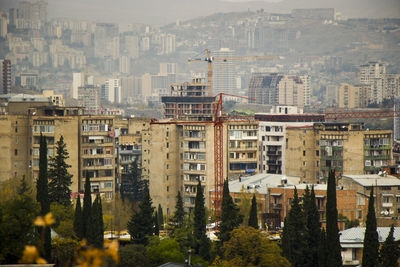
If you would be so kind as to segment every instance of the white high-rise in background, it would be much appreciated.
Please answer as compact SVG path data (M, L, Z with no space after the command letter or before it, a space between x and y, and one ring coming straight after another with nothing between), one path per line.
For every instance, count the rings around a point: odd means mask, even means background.
M102 97L102 98L112 103L121 103L122 95L120 83L119 79L111 79L107 80L102 88L102 93L101 91Z
M139 40L138 36L134 35L128 35L126 36L125 37L125 48L127 55L131 57L131 58L135 58L139 57Z
M127 74L129 74L131 70L131 64L130 57L126 56L121 56L119 59L119 69L120 73Z
M234 64L232 60L228 60L224 61L213 61L213 94L215 95L219 93L223 93L232 94L238 95L237 90L234 67ZM221 48L220 50L213 52L213 57L224 58L228 58L234 56L234 51L227 48Z
M73 73L73 79L71 91L71 98L78 99L79 91L79 87L82 87L88 85L93 85L94 83L94 78L95 77L86 75L84 72L81 72L77 73Z
M308 106L310 105L311 97L311 80L310 75L303 75L299 76L303 83L304 96L303 97L304 102L304 106Z
M360 84L364 84L371 85L371 89L369 98L371 103L380 103L383 101L384 81L385 76L386 72L386 64L379 62L368 62L368 63L360 66L359 79Z
M160 37L160 43L159 54L167 54L174 53L176 50L176 36L171 34L161 34Z

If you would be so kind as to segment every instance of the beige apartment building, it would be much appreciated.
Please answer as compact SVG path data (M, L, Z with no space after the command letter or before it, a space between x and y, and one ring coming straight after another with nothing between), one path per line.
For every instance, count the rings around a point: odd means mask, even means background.
M306 181L312 183L320 182L320 179L326 178L330 169L334 169L337 174L363 174L376 173L389 163L392 157L392 130L367 130L363 128L363 124L339 123L315 123L314 126L287 128L286 159L286 173L287 175L300 177L302 181Z
M342 84L340 88L339 89L339 108L349 108L347 109L360 108L366 107L368 106L371 92L371 87L372 86L363 84L355 85L348 84L346 83L347 84Z

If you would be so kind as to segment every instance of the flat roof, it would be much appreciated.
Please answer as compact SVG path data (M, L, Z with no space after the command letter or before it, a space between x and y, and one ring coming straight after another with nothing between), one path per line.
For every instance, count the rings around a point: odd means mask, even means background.
M363 243L365 232L365 227L355 227L340 231L340 242L342 247L363 247ZM390 229L390 227L377 227L378 237L380 243L384 242L386 239L389 233ZM394 227L394 237L395 241L400 240L400 227ZM360 246L356 246L356 244L362 245Z
M400 186L400 179L399 179L394 176L389 175L383 176L377 174L373 174L353 175L343 174L342 177L344 177L349 178L353 180L357 183L363 186Z

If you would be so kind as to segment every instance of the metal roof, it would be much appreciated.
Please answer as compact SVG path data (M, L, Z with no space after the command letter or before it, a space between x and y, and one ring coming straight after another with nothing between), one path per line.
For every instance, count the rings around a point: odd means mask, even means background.
M363 186L400 186L400 179L399 179L394 176L389 175L383 176L376 174L355 175L353 175L343 174L342 177L350 178L351 179Z
M342 247L347 247L345 248L354 247L363 247L363 243L365 232L365 227L355 227L353 228L348 229L341 231L340 232L340 242ZM377 227L378 236L379 238L379 242L381 243L385 241L389 233L390 229L390 227ZM395 241L400 240L400 227L395 227L394 230L394 237Z

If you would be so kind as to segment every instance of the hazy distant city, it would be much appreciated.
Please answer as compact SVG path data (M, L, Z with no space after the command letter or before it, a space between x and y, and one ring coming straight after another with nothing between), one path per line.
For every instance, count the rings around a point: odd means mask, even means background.
M397 0L317 1L198 1L107 1L103 0L71 1L52 0L22 1L0 0L0 222L3 201L17 201L17 195L27 195L41 205L41 215L46 215L41 193L41 182L49 161L49 182L58 175L67 180L63 201L53 197L50 184L49 195L51 203L59 202L71 209L68 217L52 205L50 210L59 219L69 221L63 226L57 223L53 230L62 238L77 240L87 239L90 245L103 247L103 239L119 239L127 254L119 253L123 266L158 266L169 261L190 265L191 253L195 264L218 266L315 266L357 266L368 261L390 262L383 255L398 255L394 262L398 263L400 251L387 253L381 248L379 259L366 259L364 238L370 230L372 212L382 247L389 234L400 240L400 6ZM228 256L230 236L235 234L238 239L254 235L275 248L280 253L272 253L264 263L247 262ZM101 238L97 239L87 231L88 221L76 222L79 212L84 214L89 194L94 198L92 209L102 210L92 223ZM0 263L14 263L25 254L22 244L34 243L33 239L19 242L15 251L0 253ZM315 252L332 234L337 232L337 258ZM135 243L148 259L136 259L143 265L129 265L129 245ZM296 256L302 240L290 240L291 236L305 236L311 256L303 259ZM151 249L169 250L162 247L163 242L176 242L176 254L162 258ZM63 262L54 242L51 254L37 252L49 262ZM150 225L149 231L138 237L136 232L139 223ZM308 220L314 220L320 241L312 240L313 234ZM269 240L264 239L244 226L260 228ZM55 161L61 146L69 153L63 160ZM151 239L152 234L163 236L166 241ZM111 249L106 246L104 255L113 256ZM85 196L86 202L80 212L80 199ZM55 172L56 164L67 171ZM140 221L149 212L148 222ZM33 218L39 214L31 209Z

